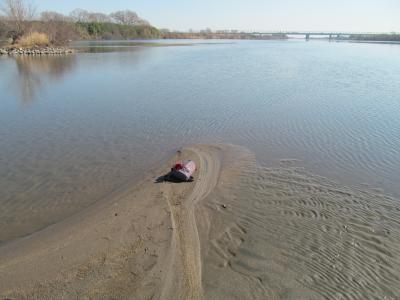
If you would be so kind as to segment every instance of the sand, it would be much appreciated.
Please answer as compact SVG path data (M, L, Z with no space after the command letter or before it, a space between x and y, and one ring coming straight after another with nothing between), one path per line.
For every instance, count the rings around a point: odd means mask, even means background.
M151 172L139 183L133 186L129 184L78 214L38 232L0 247L0 297L12 299L383 299L394 299L400 295L400 201L381 194L348 188L309 173L286 160L279 167L269 168L258 166L254 156L244 148L228 145L195 145L186 147L158 169ZM157 182L157 178L165 173L176 159L193 158L198 166L194 183Z

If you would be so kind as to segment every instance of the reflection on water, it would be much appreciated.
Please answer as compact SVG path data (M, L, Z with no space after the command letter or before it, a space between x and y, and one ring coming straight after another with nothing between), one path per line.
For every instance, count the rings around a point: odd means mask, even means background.
M132 48L130 47L113 47L95 46L88 46L86 47L77 47L78 51L92 53L98 53L115 52L132 51Z
M18 56L14 58L17 69L17 77L15 80L17 90L19 90L21 97L22 104L27 104L33 102L41 91L46 88L46 85L52 81L57 80L61 80L63 76L66 73L72 70L76 64L76 57L73 55L68 55L64 56Z
M140 40L130 41L132 40L127 40L117 41L112 40L108 41L81 41L75 42L70 46L80 52L93 53L121 52L139 51L143 50L142 48L160 47L181 46L189 46L195 44L192 42L183 42L176 40L160 40L156 41Z

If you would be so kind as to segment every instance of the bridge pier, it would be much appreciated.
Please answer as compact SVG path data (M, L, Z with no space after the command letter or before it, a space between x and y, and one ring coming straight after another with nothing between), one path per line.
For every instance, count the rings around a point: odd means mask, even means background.
M307 33L306 36L306 41L309 41L310 37L310 34Z

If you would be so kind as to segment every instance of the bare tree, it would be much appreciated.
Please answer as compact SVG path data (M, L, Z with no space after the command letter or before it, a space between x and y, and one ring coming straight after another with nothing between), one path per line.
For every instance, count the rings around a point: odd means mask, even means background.
M91 12L88 14L88 18L89 22L102 22L104 23L111 22L111 18L107 15L102 13L95 12Z
M36 24L38 30L47 34L49 38L51 43L57 45L65 45L77 35L70 17L65 16L59 13L51 11L46 11L41 13L41 19L43 22Z
M149 23L145 20L141 19L135 12L129 10L125 10L123 11L118 11L110 14L110 17L114 19L117 23L129 25L148 25Z
M64 15L57 12L51 11L43 11L40 15L40 19L45 22L56 21L61 21L66 22L70 20L70 18Z
M25 0L3 0L2 4L0 7L1 11L5 14L7 21L10 25L9 25L12 30L11 36L14 42L20 37L28 30L30 25L29 23L33 18L35 14L36 10L32 3L28 2Z
M70 14L71 19L76 22L85 22L83 23L90 22L110 22L112 21L111 17L103 13L97 12L90 12L86 10L82 9L74 9Z
M0 39L1 39L5 38L8 31L7 27L7 23L5 17L1 15L0 16Z
M89 14L90 14L87 10L81 9L75 9L70 13L70 17L71 17L73 21L78 22L89 22Z

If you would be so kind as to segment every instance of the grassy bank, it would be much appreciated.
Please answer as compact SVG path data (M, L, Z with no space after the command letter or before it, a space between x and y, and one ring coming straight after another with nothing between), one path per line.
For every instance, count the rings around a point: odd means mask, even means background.
M36 35L33 39L38 40L47 45L65 45L74 40L94 40L149 39L161 38L161 34L159 30L150 25L129 25L112 23L88 22L79 22L53 21L49 22L39 21L32 21L26 23L26 28L30 28L22 36L14 40L14 44L24 47L35 45L35 42L31 43L32 39L32 34ZM13 39L14 32L11 27L4 23L0 23L0 45L7 43L8 39ZM37 33L41 34L40 38Z

